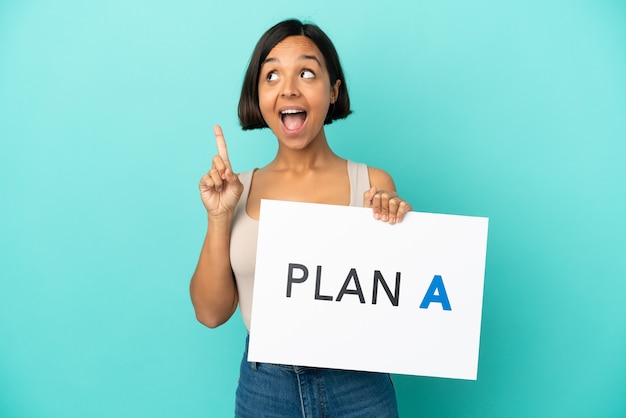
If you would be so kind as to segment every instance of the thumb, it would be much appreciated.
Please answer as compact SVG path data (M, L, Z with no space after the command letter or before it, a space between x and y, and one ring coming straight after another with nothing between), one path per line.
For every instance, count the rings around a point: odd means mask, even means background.
M377 191L376 187L372 187L364 193L363 198L363 207L367 208L371 208L373 199Z
M223 175L223 179L227 181L228 183L232 183L238 180L238 175L233 172L231 167L227 166L225 170Z

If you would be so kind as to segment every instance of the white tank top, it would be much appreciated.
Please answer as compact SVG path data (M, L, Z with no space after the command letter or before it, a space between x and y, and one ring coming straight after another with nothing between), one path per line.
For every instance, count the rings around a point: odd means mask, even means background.
M258 228L258 221L250 217L246 211L247 199L249 194L253 171L239 173L239 178L244 187L242 194L235 211L231 233L230 254L231 264L237 284L240 312L247 329L250 330L250 323L252 299L256 259ZM370 186L367 165L358 163L347 160L347 167L350 185L350 206L363 207L363 195L365 191L369 190Z

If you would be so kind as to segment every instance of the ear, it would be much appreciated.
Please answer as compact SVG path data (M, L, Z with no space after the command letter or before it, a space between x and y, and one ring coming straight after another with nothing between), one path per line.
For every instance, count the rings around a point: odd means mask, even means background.
M331 85L330 103L333 104L337 101L339 94L339 87L341 84L341 80L338 79L332 87Z

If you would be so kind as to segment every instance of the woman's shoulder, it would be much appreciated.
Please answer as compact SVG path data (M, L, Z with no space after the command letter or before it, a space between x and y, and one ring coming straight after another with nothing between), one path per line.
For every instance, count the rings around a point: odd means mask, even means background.
M244 187L248 188L249 187L252 180L253 175L256 169L253 169L249 170L243 171L238 174L239 179L244 186Z
M371 186L375 187L379 190L383 190L394 191L396 190L394 181L389 173L382 169L370 166L367 167Z

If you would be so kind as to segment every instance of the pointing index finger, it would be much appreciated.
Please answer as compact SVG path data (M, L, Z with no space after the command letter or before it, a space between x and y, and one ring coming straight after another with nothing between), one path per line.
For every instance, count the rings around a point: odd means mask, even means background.
M216 140L216 143L218 154L227 165L230 166L226 144L221 127L218 125L214 125L214 132Z

